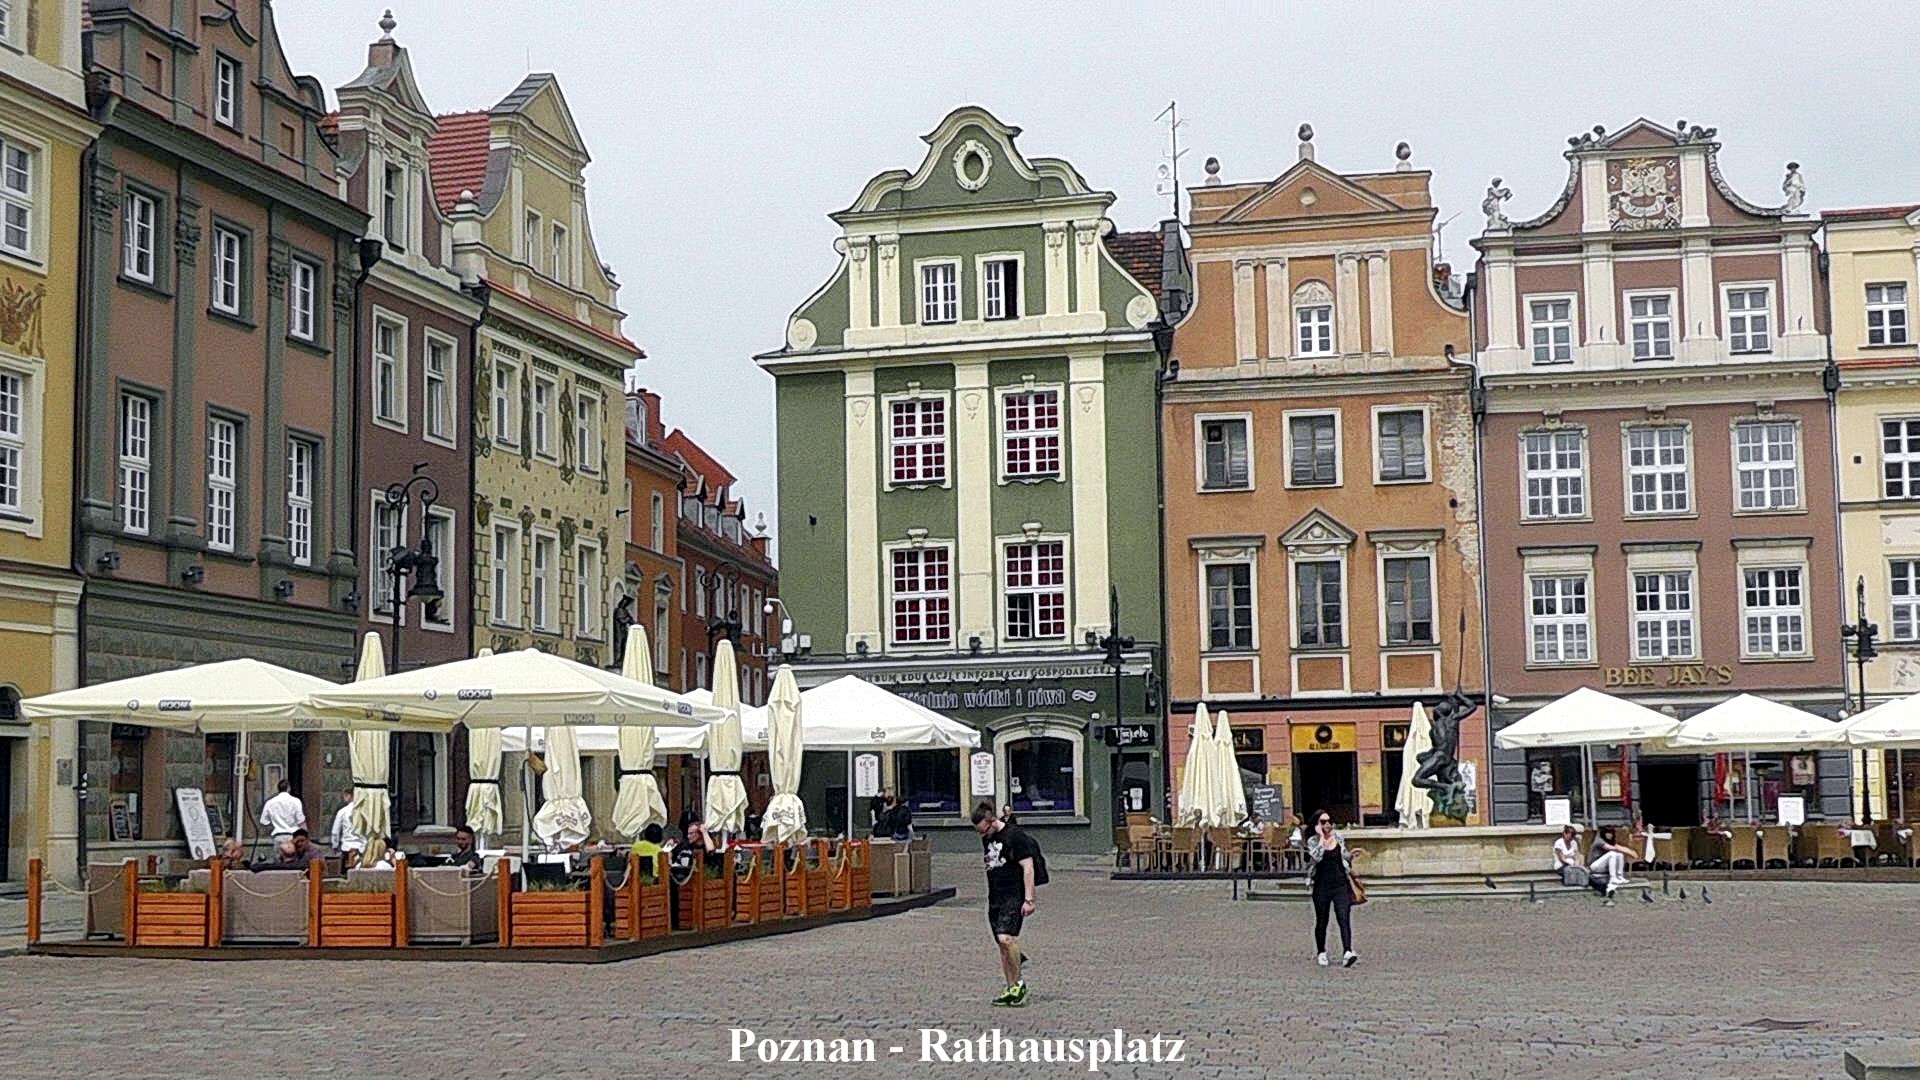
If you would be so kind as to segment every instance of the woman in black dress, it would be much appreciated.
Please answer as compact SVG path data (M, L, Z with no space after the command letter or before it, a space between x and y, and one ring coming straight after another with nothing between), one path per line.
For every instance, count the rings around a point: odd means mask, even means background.
M1350 875L1353 852L1334 828L1331 815L1322 810L1314 819L1314 827L1307 838L1308 873L1315 916L1314 938L1318 964L1324 967L1330 965L1325 943L1330 912L1337 919L1344 951L1342 967L1352 967L1359 958L1353 947L1350 913L1352 904Z

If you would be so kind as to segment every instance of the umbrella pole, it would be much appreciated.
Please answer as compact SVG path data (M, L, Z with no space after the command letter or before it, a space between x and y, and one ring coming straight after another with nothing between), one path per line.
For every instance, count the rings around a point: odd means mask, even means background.
M523 820L521 854L521 886L524 891L529 881L527 867L530 851L532 783L532 774L530 766L533 742L532 737L532 729L529 724L523 728L524 736L523 756L520 770L523 792Z
M1905 777L1903 763L1903 749L1896 748L1897 807L1900 821L1905 822L1906 818L1904 800Z
M850 840L854 835L855 778L853 763L854 759L853 752L849 750L846 757L847 765L847 800L845 826L845 837Z
M245 780L246 744L247 733L243 727L237 737L237 749L234 767L234 840L244 847L244 840L247 815L244 797Z
M1752 786L1753 778L1751 759L1751 751L1744 751L1745 795L1748 824L1754 824L1754 795Z

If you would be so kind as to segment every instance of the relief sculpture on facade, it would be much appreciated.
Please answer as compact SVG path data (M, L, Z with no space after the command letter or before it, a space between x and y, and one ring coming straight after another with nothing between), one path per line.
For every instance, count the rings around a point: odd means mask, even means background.
M42 338L42 310L47 288L43 282L30 287L9 279L0 283L0 342L22 355L44 357L44 346Z
M1678 161L1672 158L1632 158L1621 162L1609 163L1609 189L1608 210L1610 227L1615 231L1634 231L1673 228L1678 226L1680 218L1679 196L1676 187L1678 179Z

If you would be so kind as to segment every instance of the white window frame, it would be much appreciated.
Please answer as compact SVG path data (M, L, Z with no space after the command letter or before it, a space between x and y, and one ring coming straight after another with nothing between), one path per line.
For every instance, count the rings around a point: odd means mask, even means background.
M313 560L315 470L318 458L317 445L311 440L297 435L288 438L286 487L287 497L287 543L288 557L296 566L311 567Z
M158 274L157 244L159 213L159 201L142 191L127 189L123 201L123 253L122 274L132 280L148 284L156 283Z
M518 629L524 625L525 617L522 606L521 567L521 553L522 531L518 523L495 520L492 524L491 542L489 547L490 621L495 626ZM503 541L507 550L503 553Z
M288 299L288 331L293 338L310 343L316 341L318 328L317 301L319 286L319 266L311 260L301 257L292 257L289 262Z
M118 449L116 503L122 531L130 535L147 536L151 530L153 447L153 412L156 404L151 397L123 390L120 395L119 421L116 439Z
M47 147L40 142L23 138L12 131L0 131L0 253L37 264L42 250L42 231L45 227L40 192L47 187L43 173ZM8 236L16 226L23 242L15 244ZM15 169L10 161L17 155L24 160L24 164Z
M222 126L237 130L240 122L240 93L243 82L242 68L238 60L221 53L215 53L213 119Z
M381 179L381 225L385 244L395 253L405 253L409 230L408 170L404 162L388 161L383 164Z
M434 541L433 552L437 560L437 583L444 593L437 607L441 616L438 620L428 617L429 607L422 606L421 626L425 629L450 633L454 628L453 614L459 601L458 586L464 580L459 571L458 539L457 534L458 516L451 508L435 505L426 510L426 529L431 530L438 526L444 526L444 535Z
M1743 559L1739 565L1740 613L1740 655L1743 660L1803 659L1811 655L1811 638L1808 625L1808 567L1804 561L1781 561L1762 558ZM1796 575L1797 604L1790 606L1777 603L1750 606L1749 575L1776 575L1789 571ZM1753 648L1752 634L1754 620L1766 620L1766 635L1776 647L1766 650ZM1771 577L1762 583L1772 600L1782 587L1777 577ZM1799 649L1778 648L1781 639L1795 633L1799 636Z
M945 540L930 540L918 543L892 543L883 546L886 595L886 628L888 649L901 651L951 649L955 641L957 612L955 578L955 544ZM937 553L943 558L945 583L943 588L928 588L927 558ZM929 628L928 606L937 604L944 607L945 636L935 636ZM914 605L913 614L918 620L920 631L918 636L903 634L902 614L898 609L901 604ZM913 588L902 590L896 564L904 558L911 565L910 576Z
M552 279L564 286L571 286L569 229L560 222L550 222L548 257L550 261Z
M204 454L206 493L206 543L209 550L231 554L236 550L239 536L238 477L241 433L238 421L226 417L210 415L206 418ZM224 446L220 435L225 432Z
M423 332L423 437L425 441L454 449L458 446L457 402L459 382L458 343L454 338L427 327ZM437 382L440 390L440 403L436 409L434 390ZM436 370L436 350L445 362Z
M1198 603L1200 652L1211 655L1241 655L1258 654L1260 647L1260 595L1257 554L1252 551L1243 554L1227 555L1201 550L1196 562L1198 573ZM1237 567L1245 567L1249 588L1249 644L1243 646L1230 642L1238 624L1229 627L1229 645L1215 645L1213 641L1211 572L1217 568L1231 569ZM1234 608L1230 601L1229 612Z
M1370 431L1373 447L1373 480L1377 485L1425 484L1434 482L1434 470L1431 408L1426 405L1386 404L1372 406L1370 421ZM1381 432L1381 424L1384 417L1391 414L1418 414L1422 420L1421 432L1422 474L1417 477L1387 478L1384 471L1384 456L1382 451L1385 444Z
M532 451L535 456L550 461L558 461L554 444L555 424L555 408L559 387L558 380L535 373L530 392L530 414ZM543 387L546 392L542 401Z
M11 45L13 26L12 12L13 0L0 0L0 42Z
M1678 324L1677 313L1679 301L1677 291L1669 289L1647 289L1624 291L1622 302L1628 330L1625 341L1632 361L1645 362L1672 360L1675 356L1675 330ZM1657 351L1655 328L1664 324L1665 351ZM1639 331L1644 327L1648 330L1646 355L1642 355ZM1636 314L1634 304L1642 301L1647 302L1649 313L1645 315ZM1657 301L1664 301L1667 310L1661 315L1652 314L1652 308Z
M369 368L371 381L370 393L373 405L373 423L403 434L409 431L408 377L410 328L406 319L376 306L370 330L372 361ZM382 399L381 384L383 372L390 372L392 379L392 411L388 412ZM393 340L397 348L392 353L382 351L382 328L393 329Z
M1920 447L1920 419L1920 415L1889 415L1878 417L1879 491L1881 500L1920 501ZM1900 450L1889 452L1887 445L1887 425L1900 425L1899 441L1901 446ZM1902 475L1896 482L1888 473L1896 467ZM1897 495L1893 489L1897 482L1901 490Z
M244 236L239 230L216 224L213 230L210 303L214 311L237 317L242 314L245 301L243 285L244 268L246 261Z
M1888 627L1889 641L1901 643L1920 642L1920 554L1907 554L1886 559L1889 604Z
M1578 294L1567 292L1531 294L1524 296L1521 301L1527 327L1526 348L1532 366L1551 366L1574 363L1579 345L1577 329L1580 323ZM1538 304L1550 305L1563 302L1568 305L1565 319L1551 317L1551 306L1547 318L1538 317L1534 306ZM1540 329L1548 330L1547 359L1541 359L1538 350L1543 346L1536 340ZM1554 339L1556 327L1566 331L1565 357L1557 356L1560 346Z
M1529 567L1526 574L1525 591L1528 667L1563 667L1590 666L1594 661L1593 575L1591 570L1552 569L1539 571ZM1560 609L1544 615L1535 610L1535 599L1550 599L1557 609L1566 608L1576 592L1567 586L1576 582L1581 611L1575 614ZM1555 628L1553 655L1542 655L1537 630L1543 626ZM1555 583L1548 596L1540 596L1537 585L1550 581ZM1578 644L1582 655L1569 655L1569 644Z
M1061 384L1023 383L996 388L995 409L999 448L997 453L1001 483L1016 482L1033 482L1064 479L1066 469L1066 391ZM1054 407L1054 425L1050 428L1034 426L1016 433L1008 431L1008 401L1018 395L1052 395ZM1011 451L1016 440L1028 440L1030 444L1030 459L1037 461L1040 456L1038 452L1048 438L1052 439L1056 467L1049 471L1034 470L1015 473L1010 468Z
M1771 281L1723 282L1720 287L1723 338L1730 353L1737 355L1766 355L1774 351L1778 325L1775 297L1777 290ZM1734 293L1745 293L1760 290L1767 298L1762 308L1746 308L1736 313L1731 302ZM1753 326L1752 316L1756 311L1764 318L1765 324L1761 331L1765 339L1765 347L1757 348L1752 346ZM1746 347L1735 347L1735 328L1737 319L1742 327L1740 333L1746 340Z
M1071 537L1055 534L1036 534L1032 536L1002 537L996 541L996 579L998 630L1003 644L1013 648L1057 646L1061 641L1072 641L1074 626ZM1036 586L1013 587L1009 583L1009 553L1014 548L1058 543L1061 557L1060 585L1056 588ZM1034 636L1014 638L1010 630L1009 608L1011 597L1018 595L1042 596L1056 592L1060 594L1062 632L1055 636L1039 636L1039 601L1034 602ZM1036 549L1036 576L1038 553Z
M600 471L601 441L604 429L604 400L597 390L577 386L575 397L575 435L576 469L588 475L597 475Z
M1017 320L1024 316L1025 299L1024 254L1016 251L987 253L976 257L976 278L980 320L993 322ZM1010 311L1005 302L1004 289L991 279L990 271L994 266L1011 263L1013 270L1014 296ZM996 298L999 303L997 314L995 305Z
M666 500L662 493L655 491L650 496L651 512L650 550L657 552L664 552L665 514Z
M1029 820L1070 822L1089 817L1086 751L1086 733L1068 724L1055 721L1036 720L1010 725L993 736L992 745L997 785L996 802L1002 805L1011 805L1010 773L1011 757L1009 748L1012 744L1033 739L1050 739L1068 743L1072 750L1074 808L1071 816L1058 812L1031 812L1025 815ZM964 774L961 779L964 784L967 778Z
M1344 487L1344 424L1342 411L1338 409L1303 409L1284 411L1282 417L1284 487L1291 489L1320 489ZM1296 480L1292 466L1294 458L1294 420L1329 416L1333 419L1334 441L1334 477L1331 483L1312 481L1302 483Z
M1433 550L1393 550L1379 548L1376 555L1376 571L1379 585L1378 632L1379 643L1383 649L1402 650L1432 649L1439 646L1441 635L1436 556ZM1425 597L1428 609L1429 636L1422 641L1411 637L1414 620L1415 596L1409 591L1406 603L1409 640L1396 642L1391 639L1391 598L1389 592L1388 565L1397 561L1425 563L1427 576Z
M1624 516L1634 518L1686 517L1695 516L1693 468L1694 456L1691 424L1686 422L1631 422L1622 424L1621 458L1623 473ZM1678 433L1682 460L1678 467L1660 463L1658 459L1664 449L1660 444L1661 435L1669 432ZM1653 445L1648 451L1655 459L1652 465L1635 465L1633 439L1643 433L1651 434ZM1641 493L1636 490L1636 481L1647 482L1652 509L1636 508L1635 500ZM1678 477L1678 491L1669 491L1662 481ZM1671 498L1677 495L1673 505L1667 505Z
M523 215L523 230L522 241L523 245L522 260L526 265L538 272L542 261L544 219L538 211L526 208Z
M533 631L555 635L560 632L559 605L560 561L560 548L558 534L536 528L531 534L529 579L531 590L529 620Z
M1867 282L1864 287L1865 300L1864 311L1866 338L1865 345L1870 348L1907 346L1913 343L1908 307L1909 287L1905 281ZM1898 290L1898 301L1888 297L1891 290ZM1875 290L1879 290L1879 300L1875 296ZM1874 341L1876 333L1881 338Z
M1352 648L1355 630L1351 600L1352 582L1345 550L1330 554L1302 554L1288 552L1287 598L1289 607L1290 641L1295 652L1317 654L1332 654L1343 653ZM1333 565L1339 573L1339 594L1338 598L1341 638L1338 643L1303 644L1303 626L1300 616L1300 567L1311 565ZM1316 610L1322 605L1318 597L1315 602Z
M1797 417L1776 415L1770 416L1736 418L1732 423L1729 460L1733 471L1734 514L1739 515L1793 513L1801 511L1805 505L1805 456L1803 450L1801 425ZM1779 426L1790 427L1792 435L1789 445L1792 451L1793 492L1791 503L1775 505L1772 501L1772 494L1776 489L1769 474L1776 470L1780 462L1768 458L1754 465L1742 462L1740 436L1743 429L1751 426L1764 429ZM1760 490L1767 500L1763 505L1748 506L1742 478L1748 474L1758 474L1761 479ZM1767 440L1763 431L1761 446L1764 453L1777 444Z
M961 321L962 311L960 276L960 260L951 258L916 260L914 274L917 321L923 326L955 324ZM949 279L941 284L930 280L929 271L944 269ZM941 296L936 290L947 294Z
M912 392L884 395L881 400L885 425L885 465L883 489L908 488L950 488L952 483L952 416L951 397L947 392ZM896 428L895 409L910 405L914 424L914 433L903 437ZM936 437L925 434L926 405L937 405L941 432ZM913 475L901 475L895 451L903 448L912 450ZM937 448L939 460L937 476L927 465L929 451Z
M1301 283L1289 299L1295 357L1303 358L1335 356L1338 350L1335 321L1337 316L1337 296L1326 283L1316 280Z
M1627 605L1630 616L1630 650L1635 663L1664 663L1694 661L1700 658L1700 613L1699 576L1692 556L1690 552L1684 559L1644 559L1629 555L1626 577ZM1684 630L1684 649L1669 651L1676 627ZM1643 632L1650 629L1657 646L1652 652L1646 649ZM1643 584L1653 585L1646 597L1654 606L1643 609ZM1685 607L1677 606L1677 597L1684 600Z
M1521 481L1519 486L1520 510L1523 521L1579 521L1591 519L1592 509L1588 479L1590 450L1587 428L1578 426L1528 429L1520 433L1519 458ZM1536 473L1528 464L1530 438L1549 438L1550 467ZM1569 470L1558 466L1561 439L1572 436L1580 459L1577 470ZM1530 486L1536 478L1548 484L1547 513L1534 513ZM1571 478L1578 484L1570 497L1579 499L1578 510L1561 512L1562 500L1569 497L1561 491L1561 482Z
M605 590L601 586L601 553L598 543L578 539L575 546L574 595L576 637L597 641L605 639L606 630L601 610Z
M1195 458L1195 490L1200 493L1243 492L1254 490L1257 455L1254 443L1254 421L1252 412L1200 413L1193 417L1193 434ZM1230 447L1227 456L1225 483L1209 483L1207 452L1208 454L1207 427L1212 424L1239 424L1243 437L1244 479L1237 483L1232 482Z
M393 612L386 602L394 581L389 571L388 552L407 545L407 527L410 507L406 505L395 507L388 505L383 489L376 488L369 491L368 539L367 554L370 576L367 600L369 619L390 620ZM384 544L382 534L390 523L393 530L391 546ZM406 625L409 616L403 601L400 614L402 625Z
M522 367L518 361L496 357L493 360L493 416L494 440L503 446L517 448L523 436L520 423L518 391Z
M22 518L30 517L36 501L38 462L33 452L33 431L36 380L33 373L6 363L0 366L0 475L9 478L5 486L0 486L0 514Z

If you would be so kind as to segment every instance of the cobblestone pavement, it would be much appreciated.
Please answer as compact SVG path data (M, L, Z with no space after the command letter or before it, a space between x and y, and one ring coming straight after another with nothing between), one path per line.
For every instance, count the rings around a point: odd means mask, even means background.
M1011 1038L1159 1034L1186 1039L1184 1066L1108 1066L1107 1076L1436 1076L1820 1077L1842 1075L1841 1052L1920 1032L1920 885L1713 884L1713 902L1627 899L1612 910L1580 897L1547 902L1379 900L1355 912L1362 963L1351 971L1312 965L1309 909L1294 903L1232 903L1222 883L1111 883L1088 862L1060 857L1027 933L1033 1001L1024 1011L990 1008L996 978L972 863L942 856L935 876L962 886L958 901L894 918L599 967L345 962L194 963L0 957L7 1020L0 1024L0 1058L6 1074L463 1076L620 1075L635 1077L936 1074L1020 1077L1085 1074L1085 1065L920 1066L920 1028L942 1028L956 1041L998 1027ZM773 1038L874 1038L880 1062L854 1066L729 1064L730 1026ZM0 901L0 926L18 925L18 900Z

